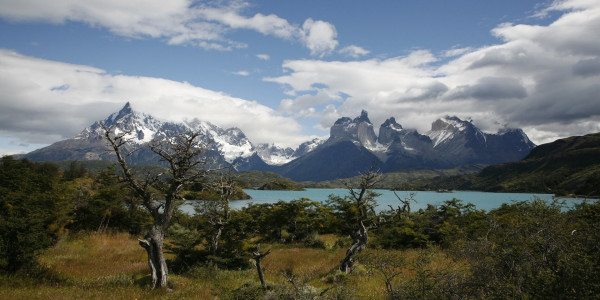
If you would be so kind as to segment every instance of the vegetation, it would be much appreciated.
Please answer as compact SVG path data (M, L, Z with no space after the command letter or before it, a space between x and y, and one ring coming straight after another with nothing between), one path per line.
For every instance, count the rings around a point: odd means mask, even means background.
M513 192L531 192L550 193L558 195L572 195L596 197L600 196L600 133L562 139L534 148L529 155L522 160L517 162L490 166L485 168L480 172L476 174L457 176L443 176L420 180L409 185L400 185L402 189L410 188L427 190L450 189Z
M260 190L293 190L295 191L304 190L304 188L298 184L286 178L277 178L265 183L258 188Z
M182 192L182 196L186 199L191 200L217 200L221 197L214 189L206 188L204 184L198 185L192 185L189 189ZM233 192L232 196L232 200L247 200L252 198L238 185Z
M31 263L40 250L51 246L63 235L65 226L70 223L68 216L72 209L69 197L71 186L60 181L58 168L50 164L36 164L23 160L14 160L10 157L3 157L0 161L0 269L13 273Z
M155 141L150 144L150 150L161 158L169 167L168 178L161 174L146 173L143 180L135 176L128 164L128 140L125 138L129 132L116 133L117 131L103 126L104 136L114 153L123 174L123 180L152 218L152 224L146 231L144 238L139 240L139 245L147 251L148 261L151 277L151 288L167 288L168 278L168 268L163 251L165 235L171 224L178 202L184 199L181 194L183 188L202 178L205 172L201 167L206 163L203 156L204 148L199 139L200 134L196 132L190 132L177 136L169 141Z
M475 173L480 171L486 166L480 165L473 165L460 168L432 170L409 170L398 172L386 173L374 187L377 189L392 189L402 185L404 190L417 190L422 187L420 183L429 181L435 178L444 178L454 176L461 176ZM350 181L358 181L360 176L355 176L355 177L344 179L340 179L316 182L300 182L301 185L307 188L345 188L345 182Z
M562 203L537 201L509 203L491 211L483 211L456 199L415 211L410 210L411 199L399 199L397 206L377 214L372 208L377 195L370 192L370 184L363 189L354 189L345 197L331 197L329 202L321 203L306 199L268 204L254 204L242 209L229 210L227 204L235 183L225 177L210 184L220 198L198 206L196 213L190 216L174 210L171 225L165 233L165 260L169 267L169 290L149 290L152 280L147 271L146 252L140 247L137 237L153 225L154 221L113 168L94 173L75 166L68 172L49 164L40 164L4 157L0 165L0 218L0 246L1 254L0 299L89 298L159 298L284 299L525 298L596 298L600 293L600 202L585 203L568 210ZM352 252L348 273L339 269L356 243L362 250ZM367 244L360 238L363 233L368 233ZM368 231L360 232L361 222ZM361 187L357 181L349 187Z

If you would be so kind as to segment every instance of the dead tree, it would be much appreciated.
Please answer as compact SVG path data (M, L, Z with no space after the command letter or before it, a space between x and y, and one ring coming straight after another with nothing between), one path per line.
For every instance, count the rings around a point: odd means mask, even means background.
M268 287L265 280L264 275L263 269L261 263L262 259L268 255L271 251L270 249L265 252L260 252L260 246L256 246L256 248L252 253L252 258L255 262L255 264L260 282L263 289L265 291Z
M165 234L171 222L175 208L180 200L184 200L180 192L185 185L198 180L205 175L206 171L201 168L205 163L203 156L204 149L198 140L199 133L190 132L176 136L172 141L154 142L150 145L150 149L162 159L168 166L170 176L162 176L162 174L152 175L148 173L143 179L135 175L125 158L132 153L127 152L128 141L126 137L128 132L117 134L111 128L103 127L105 132L104 136L115 155L118 163L123 173L123 179L141 201L143 206L151 215L153 223L143 239L139 239L139 244L147 251L148 261L152 279L151 288L167 288L167 282L168 270L163 252L163 247Z
M392 190L392 191L395 196L402 204L402 206L395 209L390 205L388 206L390 207L392 211L396 211L399 214L410 214L411 212L411 203L414 202L416 203L415 197L416 193L410 193L408 197L403 198L399 196L396 192L396 190Z
M365 255L360 257L367 263L370 272L375 271L381 275L384 281L386 291L388 295L389 299L398 299L398 291L394 286L394 282L395 278L402 274L402 267L405 263L405 258L403 253L399 251L392 251L372 250L365 253Z
M377 183L381 181L381 175L375 171L370 171L360 175L358 189L355 189L350 183L346 182L345 185L349 191L350 197L359 213L356 226L357 228L356 232L353 236L353 243L347 251L345 256L340 263L340 270L344 272L349 273L352 269L354 256L364 249L368 242L368 226L364 223L369 221L369 213L373 206L370 202L374 200L372 195L369 192Z
M211 243L210 248L212 253L215 254L218 252L220 238L223 230L228 222L230 217L230 211L229 202L232 198L235 192L236 184L232 176L223 176L222 178L213 184L213 188L219 196L219 202L216 209L214 211L210 212L209 221L213 228L213 234L211 238Z

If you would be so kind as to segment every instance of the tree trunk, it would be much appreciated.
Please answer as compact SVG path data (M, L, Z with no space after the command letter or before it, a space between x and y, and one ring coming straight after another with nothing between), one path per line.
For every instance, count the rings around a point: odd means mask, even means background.
M257 250L252 253L252 257L255 261L255 263L259 279L263 290L266 290L268 287L265 280L263 271L261 263L261 260L269 254L270 254L271 250L269 250L263 253L260 252L259 246L257 246Z
M265 282L263 270L261 264L261 260L259 259L257 260L256 261L256 265L257 271L261 285L262 288L266 290L267 288L266 282Z
M216 255L218 251L220 236L222 235L222 231L224 227L224 224L219 224L218 226L217 224L216 230L211 239L211 250L214 256L215 255Z
M151 289L160 288L167 288L167 279L168 271L165 258L163 252L163 247L164 233L162 229L154 225L143 240L139 240L139 244L147 251L148 259L148 263L152 278Z
M353 258L357 253L361 251L366 247L368 240L368 234L367 229L361 220L359 229L356 234L353 245L347 250L346 255L340 264L340 270L348 274L352 269L353 263Z

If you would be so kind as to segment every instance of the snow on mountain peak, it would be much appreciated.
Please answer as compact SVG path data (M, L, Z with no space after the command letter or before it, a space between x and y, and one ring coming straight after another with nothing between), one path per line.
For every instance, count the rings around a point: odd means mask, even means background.
M427 134L432 140L435 147L454 137L456 133L466 130L469 126L473 126L470 122L461 120L461 119L455 116L445 116L433 122L431 129Z
M269 165L281 165L286 163L294 159L294 149L288 147L284 148L274 144L263 143L257 144L254 148L254 152L256 152L259 157Z
M230 163L239 157L249 157L254 153L252 144L241 130L234 127L225 129L206 121L202 121L196 118L185 122L185 125L191 130L199 132L203 135L212 139L223 156L226 161Z
M128 101L119 111L112 114L102 121L96 122L89 127L86 128L74 137L76 139L97 139L103 137L103 125L112 128L115 134L124 134L124 138L134 143L139 144L147 143L153 139L157 131L162 127L163 123L151 116L143 113L138 113L133 110L130 103Z

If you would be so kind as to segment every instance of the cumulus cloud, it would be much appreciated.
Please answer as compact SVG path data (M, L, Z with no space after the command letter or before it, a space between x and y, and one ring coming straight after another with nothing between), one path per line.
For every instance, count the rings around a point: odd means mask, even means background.
M242 29L255 31L265 35L288 40L296 40L302 43L315 55L321 55L335 48L337 44L335 27L328 22L317 20L307 19L302 27L276 15L257 13L253 15L243 14L249 5L241 1L225 1L203 2L184 0L130 0L126 1L116 0L96 0L88 1L66 0L0 0L0 17L19 22L33 21L54 23L77 22L85 23L91 26L105 28L117 35L136 38L157 38L173 45L187 44L211 50L227 51L238 48L247 48L246 44L232 40L226 36L229 31Z
M401 57L349 61L291 60L283 62L286 75L264 79L283 85L294 98L282 100L282 106L293 105L296 110L315 106L305 99L316 93L334 95L328 99L319 99L322 109L321 123L325 126L334 122L333 116L355 116L363 109L368 109L372 121L377 124L392 115L403 125L427 131L435 118L448 114L471 118L485 129L492 129L497 123L524 128L535 142L545 142L561 137L598 131L600 120L600 39L595 38L600 30L600 2L584 0L568 0L554 3L548 8L561 14L547 25L501 24L491 31L500 41L496 44L475 48L454 48L437 56L426 50L418 50ZM336 99L335 95L346 95L343 100Z
M3 92L0 96L0 136L10 136L24 143L49 143L72 136L96 120L100 120L117 110L127 101L131 102L134 109L151 114L164 120L182 120L196 117L225 127L236 126L244 130L253 142L274 142L284 145L295 145L308 138L300 134L302 127L293 119L282 115L270 108L256 102L233 97L224 93L201 88L188 83L159 78L110 74L101 69L35 58L0 49L0 88Z
M357 58L366 55L370 53L370 51L359 46L354 45L350 45L348 46L343 48L338 51L339 53L353 58Z
M309 18L303 24L301 34L301 39L313 55L323 56L333 51L338 46L337 36L337 32L334 26L330 23L324 21L316 20Z

